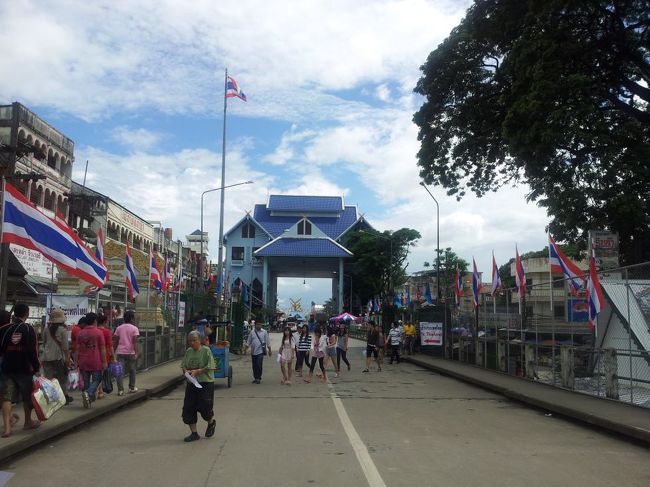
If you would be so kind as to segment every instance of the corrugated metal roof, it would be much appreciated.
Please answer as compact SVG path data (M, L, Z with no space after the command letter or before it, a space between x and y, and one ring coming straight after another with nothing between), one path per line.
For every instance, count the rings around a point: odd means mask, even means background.
M313 213L324 213L339 212L343 210L343 201L341 197L333 196L309 196L287 195L271 195L269 199L268 209L272 211L283 211Z
M641 300L650 287L650 281L635 281L607 280L603 279L601 282L603 290L618 313L625 321L629 323L630 328L645 350L650 350L650 323L647 316L643 313Z
M356 207L348 206L344 210L339 217L327 217L319 216L309 217L309 220L329 237L335 240L356 221L357 217ZM284 231L297 223L302 218L298 216L271 215L271 211L264 205L259 204L255 206L253 217L270 235L276 238L282 235Z
M280 238L256 252L255 256L266 257L278 256L289 257L350 257L350 254L330 240L324 239L287 238Z

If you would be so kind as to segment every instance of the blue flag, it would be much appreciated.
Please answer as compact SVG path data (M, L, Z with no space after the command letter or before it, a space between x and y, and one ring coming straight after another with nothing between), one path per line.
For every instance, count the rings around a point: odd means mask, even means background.
M425 286L425 291L424 296L427 303L432 304L433 302L432 296L429 283L426 283Z

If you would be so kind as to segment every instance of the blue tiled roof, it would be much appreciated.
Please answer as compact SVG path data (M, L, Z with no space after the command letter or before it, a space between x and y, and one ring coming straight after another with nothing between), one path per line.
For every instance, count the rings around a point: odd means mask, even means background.
M264 257L279 256L286 257L349 257L350 255L330 240L326 239L286 238L281 238L270 244L256 253L257 256Z
M324 213L339 212L343 210L343 202L341 197L331 196L309 196L287 195L271 195L269 199L268 209L272 211L286 211L295 212L318 213Z
M309 217L309 220L329 237L335 240L356 221L356 209L350 206L345 208L339 217ZM282 235L284 231L297 223L302 218L298 216L271 216L271 212L263 205L259 204L255 206L253 217L264 229L275 238Z

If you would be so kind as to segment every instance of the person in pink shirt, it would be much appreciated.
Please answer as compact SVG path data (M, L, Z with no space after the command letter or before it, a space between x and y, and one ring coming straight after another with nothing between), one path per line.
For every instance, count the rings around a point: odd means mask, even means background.
M136 374L136 364L138 356L138 343L139 329L132 323L135 318L135 314L133 310L124 311L124 323L118 326L115 330L114 335L116 338L116 343L115 352L119 361L123 364L124 374L129 374L129 393L134 393L139 389L135 386ZM123 377L117 377L118 395L122 396L124 392Z
M101 382L103 369L107 368L106 353L103 332L97 328L97 315L89 312L86 316L86 325L80 332L77 339L77 364L83 376L84 384L84 390L82 394L83 406L88 409L95 398L96 392Z

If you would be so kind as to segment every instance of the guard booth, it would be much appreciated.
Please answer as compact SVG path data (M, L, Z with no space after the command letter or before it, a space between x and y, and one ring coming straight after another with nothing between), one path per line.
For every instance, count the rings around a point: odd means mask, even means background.
M450 327L451 321L451 315L444 305L435 305L433 306L426 306L419 309L417 316L418 347L422 353L441 358L445 358L450 351L451 343L449 339L451 335ZM431 344L423 344L423 336L425 341Z

